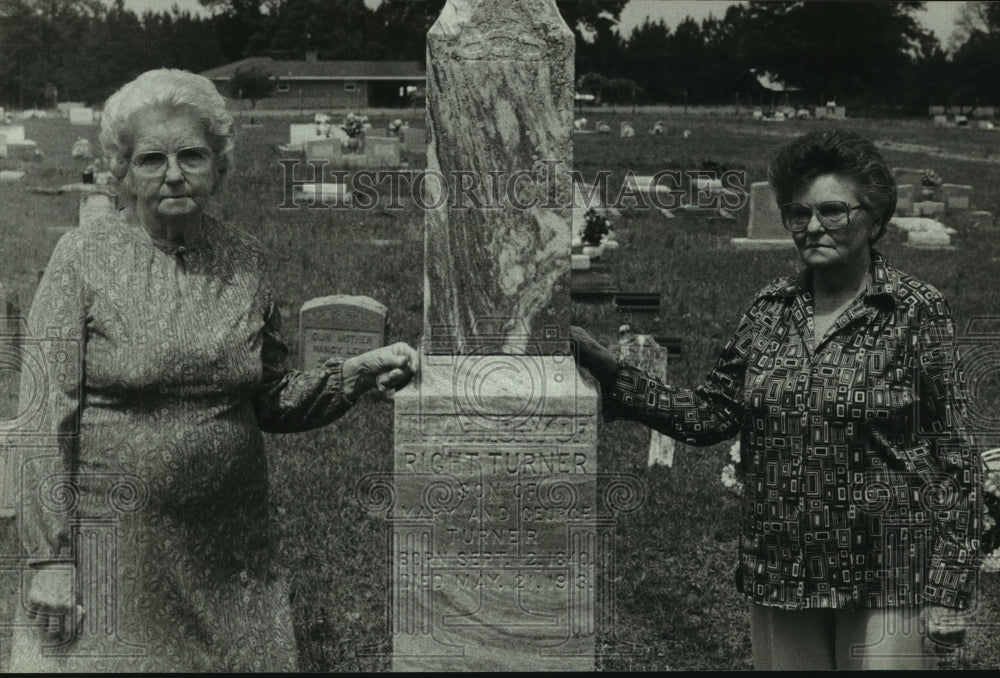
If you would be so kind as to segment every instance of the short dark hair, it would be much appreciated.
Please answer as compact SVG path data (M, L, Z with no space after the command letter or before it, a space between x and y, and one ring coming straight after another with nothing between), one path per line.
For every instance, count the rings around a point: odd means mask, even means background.
M875 242L883 236L896 209L897 193L895 179L872 141L856 132L844 130L811 132L799 137L781 149L768 170L768 180L774 190L779 206L792 201L793 196L804 190L819 176L827 174L841 175L852 180L858 187L859 199L869 207L878 221L879 229L870 242Z

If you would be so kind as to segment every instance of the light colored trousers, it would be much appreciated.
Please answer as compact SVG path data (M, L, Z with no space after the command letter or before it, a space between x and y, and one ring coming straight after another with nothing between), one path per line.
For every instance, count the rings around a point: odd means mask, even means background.
M899 608L844 610L827 609L788 611L751 603L751 635L755 670L931 669L936 667L936 656L925 651L925 630L920 619L919 608L905 607Z

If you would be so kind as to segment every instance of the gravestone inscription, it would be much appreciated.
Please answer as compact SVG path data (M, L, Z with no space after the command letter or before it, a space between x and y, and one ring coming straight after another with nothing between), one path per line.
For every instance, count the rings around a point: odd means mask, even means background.
M320 368L328 360L334 357L347 358L384 346L387 308L378 301L366 296L332 295L309 300L302 305L299 316L299 352L302 370Z

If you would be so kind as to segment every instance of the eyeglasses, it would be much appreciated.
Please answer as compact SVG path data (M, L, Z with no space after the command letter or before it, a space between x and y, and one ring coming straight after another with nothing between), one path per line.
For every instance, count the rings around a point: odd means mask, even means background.
M781 206L781 214L784 227L788 230L794 232L806 231L814 213L822 226L829 230L839 230L848 227L851 222L850 216L853 211L859 209L864 209L863 205L850 206L846 203L838 201L825 201L811 207L800 203L788 203Z
M150 151L137 154L130 160L138 175L148 178L160 177L166 173L169 157L174 157L180 169L186 173L198 173L206 171L211 166L212 158L212 153L210 149L205 147L185 147L173 153L167 153L163 151Z

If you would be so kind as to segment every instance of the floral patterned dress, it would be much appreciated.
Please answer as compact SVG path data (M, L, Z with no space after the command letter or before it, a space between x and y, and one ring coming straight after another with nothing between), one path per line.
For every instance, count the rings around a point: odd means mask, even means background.
M287 348L280 338L280 320L265 270L266 254L251 236L206 217L202 238L187 248L158 243L118 213L93 226L66 234L58 243L38 289L29 317L31 336L48 338L36 343L40 368L23 371L21 401L36 403L23 425L33 432L22 449L20 530L23 548L35 567L76 567L75 590L83 610L74 639L55 646L24 613L29 576L24 577L12 648L13 671L187 671L296 670L296 651L286 582L275 562L275 547L268 525L266 460L261 432L298 432L333 422L350 407L342 395L341 362L333 359L320 369L301 373L286 369Z

